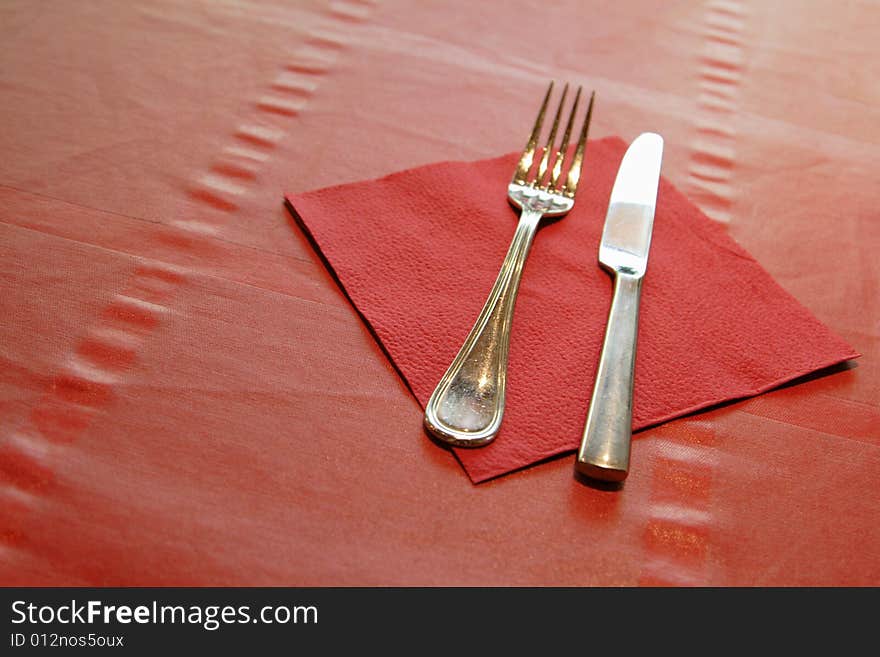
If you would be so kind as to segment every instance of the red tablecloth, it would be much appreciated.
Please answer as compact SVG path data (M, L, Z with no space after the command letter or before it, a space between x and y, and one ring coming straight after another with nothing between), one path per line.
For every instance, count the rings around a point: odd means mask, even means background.
M724 1L684 3L505 3L312 2L249 5L146 2L4 3L0 8L0 466L0 582L7 584L356 584L611 584L880 584L880 400L876 174L880 163L876 25L880 6ZM783 286L864 356L853 366L760 396L640 432L633 446L633 472L620 492L591 488L575 481L566 456L475 487L451 455L425 438L417 404L284 209L281 194L370 177L437 160L486 157L515 149L532 118L535 93L552 77L597 89L592 136L659 131L666 139L664 173L757 258Z

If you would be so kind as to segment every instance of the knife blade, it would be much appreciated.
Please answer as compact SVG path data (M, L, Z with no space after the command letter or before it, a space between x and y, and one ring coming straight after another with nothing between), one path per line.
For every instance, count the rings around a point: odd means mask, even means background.
M582 440L575 464L576 472L591 478L614 482L623 482L629 471L632 419L633 384L641 284L646 271L653 227L663 150L663 138L656 133L642 133L628 148L620 165L611 195L599 251L599 263L614 276L614 290L602 349Z

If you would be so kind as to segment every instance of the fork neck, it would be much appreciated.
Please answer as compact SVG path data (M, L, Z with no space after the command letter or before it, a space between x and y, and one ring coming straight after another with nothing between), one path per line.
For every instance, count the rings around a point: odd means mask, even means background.
M518 229L529 229L533 234L536 230L541 219L547 210L543 207L534 206L533 208L530 204L521 206L521 211Z

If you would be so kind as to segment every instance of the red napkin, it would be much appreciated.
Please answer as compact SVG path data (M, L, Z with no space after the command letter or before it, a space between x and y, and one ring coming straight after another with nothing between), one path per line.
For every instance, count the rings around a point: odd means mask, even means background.
M518 214L506 202L506 189L517 155L473 162L445 162L396 173L384 178L287 196L292 211L322 253L348 295L370 326L423 407L471 328L494 281L514 231ZM641 308L634 394L634 429L638 429L729 400L755 395L802 375L859 355L780 287L755 260L666 180L661 181ZM611 277L598 267L598 247L612 185L627 144L618 138L606 138L588 144L584 174L573 211L566 218L540 227L525 268L513 319L505 416L498 437L487 447L455 451L473 482L477 483L577 448L581 437L612 293Z

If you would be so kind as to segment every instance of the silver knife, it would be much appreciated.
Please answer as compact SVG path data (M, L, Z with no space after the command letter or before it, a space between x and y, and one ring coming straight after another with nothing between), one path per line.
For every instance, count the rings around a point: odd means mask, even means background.
M653 133L643 133L632 142L622 160L612 191L599 251L599 262L614 276L614 291L601 355L583 436L576 462L576 470L585 476L606 481L619 482L626 478L629 468L632 421L632 397L641 283L646 270L657 197L664 139Z

